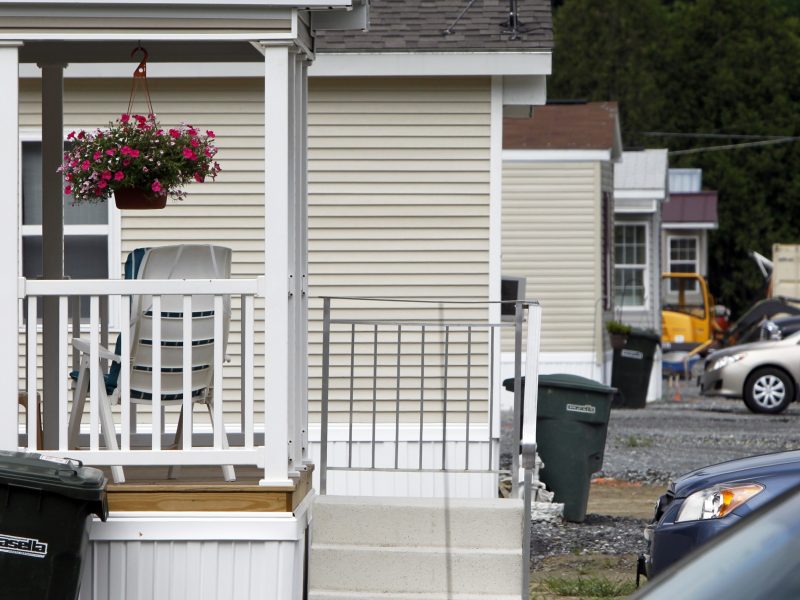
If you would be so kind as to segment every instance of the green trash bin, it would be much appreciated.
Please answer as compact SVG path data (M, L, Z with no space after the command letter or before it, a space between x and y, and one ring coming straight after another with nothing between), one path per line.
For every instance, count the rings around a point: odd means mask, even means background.
M106 480L101 470L81 466L80 462L67 459L47 458L38 454L14 452L0 452L0 573L2 597L18 600L76 600L79 594L82 567L88 543L88 527L93 514L105 520L108 514L106 495Z
M656 349L660 343L660 337L653 332L634 329L628 334L625 345L621 348L615 349L613 353L611 385L619 391L613 406L625 408L645 408L648 388Z
M586 515L591 475L602 468L609 417L614 388L580 376L565 374L539 376L539 385L537 424L537 451L544 464L539 478L554 494L554 501L564 503L564 518L569 521L583 522ZM514 379L506 379L503 384L508 391L514 391Z

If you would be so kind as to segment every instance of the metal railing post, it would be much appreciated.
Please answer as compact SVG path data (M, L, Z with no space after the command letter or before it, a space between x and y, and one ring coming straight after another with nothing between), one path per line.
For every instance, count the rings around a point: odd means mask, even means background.
M327 452L328 430L328 417L330 346L330 306L331 302L329 297L323 298L323 333L322 366L321 405L321 437L320 460L320 494L325 496L327 489Z
M511 449L511 492L513 498L518 496L519 461L521 432L522 387L521 362L523 316L523 301L517 301L515 305L515 326L514 349L514 393L513 426ZM529 385L536 385L537 382L528 382Z

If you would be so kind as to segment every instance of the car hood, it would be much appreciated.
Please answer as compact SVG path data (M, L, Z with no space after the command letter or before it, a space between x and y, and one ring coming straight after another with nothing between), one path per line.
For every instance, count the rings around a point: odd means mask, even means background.
M671 486L676 498L683 498L695 492L718 484L739 481L752 481L763 482L767 480L771 480L788 478L796 482L800 480L800 450L789 451L743 458L701 468L683 475L676 479Z

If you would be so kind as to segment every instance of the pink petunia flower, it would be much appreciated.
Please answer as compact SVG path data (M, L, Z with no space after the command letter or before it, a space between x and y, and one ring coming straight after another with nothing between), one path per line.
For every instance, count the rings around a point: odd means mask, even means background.
M85 139L85 133L84 131L80 131L77 135L77 137L80 141L81 140Z
M154 180L151 186L152 191L157 193L161 191L162 191L162 187L159 181L157 179L155 180Z
M179 138L181 134L179 130L172 128L174 129L169 129L169 135L174 138Z
M193 175L195 181L199 183L203 183L204 181L204 176L197 172L196 171Z
M130 151L130 155L132 158L136 158L139 157L140 153L141 152L137 149L131 149Z
M206 130L206 133L207 137L211 138L215 138L215 134L214 131L210 130Z
M70 185L66 185L64 188L64 193L68 195L71 195L72 193L72 186Z
M187 133L191 136L196 136L198 135L198 131L194 128L189 128L187 131Z
M112 148L110 148L105 151L106 156L107 155L110 156L114 156L116 153L116 149Z
M74 139L76 132L75 131L71 131L67 136L67 139L70 140Z
M123 166L129 166L131 164L131 160L129 159L124 159L123 162Z
M131 149L129 146L126 145L121 148L120 153L124 156L130 155Z
M125 176L123 172L121 171L117 171L114 175L114 180L117 181L121 181Z
M81 169L84 171L88 171L90 167L91 163L89 162L91 161L85 160L81 163Z
M107 170L102 173L102 179L107 181L112 179L113 175L111 172Z
M106 181L102 179L99 182L98 180L97 187L100 189L105 189L108 185Z
M194 153L189 147L183 149L182 154L184 158L186 158L191 159L193 155L194 157Z
M192 138L190 141L190 145L195 148L199 146L200 145L200 141L196 138Z
M120 118L121 123L125 123L129 122L130 118L130 115L128 114L122 114Z

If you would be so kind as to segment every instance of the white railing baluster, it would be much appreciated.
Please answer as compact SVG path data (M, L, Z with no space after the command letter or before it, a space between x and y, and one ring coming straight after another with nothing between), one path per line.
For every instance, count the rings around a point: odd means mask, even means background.
M183 431L182 435L183 443L183 449L190 449L193 445L192 440L193 422L192 397L191 393L192 389L192 341L193 337L192 326L192 296L183 296L183 339L182 356L183 386Z
M161 450L162 411L161 390L161 347L162 342L161 319L161 295L153 295L152 298L152 372L152 400L151 411L152 431L151 433L153 450Z
M120 374L119 385L121 408L121 450L126 451L130 450L131 418L130 383L130 297L122 295L121 299L120 330L120 344L121 348L120 357Z
M264 445L255 446L255 297L259 289L259 280L228 280L45 280L27 281L22 302L28 313L24 336L29 349L24 358L26 373L23 388L28 393L27 437L30 450L39 448L41 417L36 410L40 357L37 301L39 297L58 297L61 326L59 330L59 375L62 381L55 398L62 418L59 426L57 446L47 449L56 455L73 457L96 466L169 465L257 465L264 461ZM162 381L163 338L168 337L162 329L162 311L166 309L165 294L183 297L183 352L176 365L184 364L183 382L177 384L184 392L183 448L192 452L163 452L164 415L162 393L175 393L165 387ZM135 404L130 401L131 386L144 373L131 377L131 305L134 296L152 296L152 433L152 448L129 452L135 442L136 424ZM224 368L226 327L226 296L241 297L241 398L243 446L228 448L223 425L225 417L224 395L226 384ZM82 425L89 425L88 443L81 450L70 446L70 431L81 426L79 414L71 426L68 418L71 390L69 383L71 337L80 337L80 327L70 320L74 299L81 296L89 300L89 323L83 325L85 356L87 366L89 414ZM214 345L212 378L209 393L213 394L212 418L214 422L212 447L199 448L192 445L192 389L196 384L192 367L195 361L193 337L211 337L220 342ZM111 362L112 358L102 347L102 297L120 296L120 372L118 385L121 414L117 423L103 402L105 383L101 359ZM192 314L192 298L201 295L214 297L213 333L192 332L193 327L199 327ZM120 425L122 429L118 451L115 436ZM72 351L75 357L81 356L76 346Z
M60 420L59 418L58 444L58 448L63 451L68 450L68 419L66 418L69 413L68 406L69 366L68 354L69 344L68 335L69 331L68 314L69 309L68 304L68 297L64 296L59 296L59 321L60 325L58 343L59 350L58 357L58 368L60 375L59 396L58 400Z
M37 311L37 297L29 296L27 304L27 364L26 368L27 374L27 447L32 450L37 449L37 438L36 433L38 428L37 393L37 322L38 318Z
M93 294L90 298L90 345L89 368L90 431L90 451L99 451L99 415L100 387L103 383L99 362L99 297Z
M244 418L244 444L246 448L252 448L254 444L254 367L254 297L246 294L243 298L244 309L242 316L241 327L242 337L244 341L241 351L243 378L244 409L245 413Z
M223 426L224 428L223 415L223 385L224 351L222 340L223 340L224 298L220 295L214 296L214 350L213 393L213 426L214 448L222 450Z

